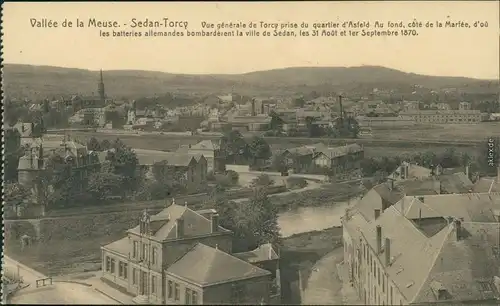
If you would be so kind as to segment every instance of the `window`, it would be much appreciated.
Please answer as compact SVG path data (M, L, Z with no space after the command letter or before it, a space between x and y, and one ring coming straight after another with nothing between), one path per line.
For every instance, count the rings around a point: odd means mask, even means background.
M128 278L128 265L127 263L123 263L123 278L126 279Z
M191 289L187 288L186 287L185 298L185 304L189 305L193 305L198 304L197 296L197 292Z
M180 299L180 288L179 284L175 283L174 286L174 299L175 301L179 301Z
M105 268L106 272L111 272L111 258L107 256L106 257L106 263Z
M158 256L157 252L157 248L155 247L153 247L152 252L152 263L153 265L157 264L157 256Z
M115 272L115 259L111 259L110 262L110 273L114 274Z
M173 282L169 280L168 283L168 298L171 299L173 298L174 287Z
M123 262L119 261L119 266L118 275L119 277L123 277Z
M147 260L147 244L143 243L142 246L142 254L141 259L146 260Z
M132 284L135 285L136 285L137 280L136 279L136 275L137 271L134 267L132 270Z
M156 280L156 276L152 276L151 279L151 293L154 294L156 293L156 287L157 285Z
M133 244L133 258L137 258L138 256L138 254L139 246L137 241L134 241Z
M197 293L198 292L192 291L191 301L193 305L194 305L198 304L198 300Z

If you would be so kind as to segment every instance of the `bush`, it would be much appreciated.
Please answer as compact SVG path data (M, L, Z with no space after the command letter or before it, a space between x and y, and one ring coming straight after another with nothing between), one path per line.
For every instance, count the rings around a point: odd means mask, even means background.
M226 170L226 176L229 177L229 178L233 184L237 184L239 179L239 175L236 171L232 170L228 170L227 172Z
M307 180L301 177L289 177L287 180L287 186L292 189L296 189L305 188L308 184Z
M216 178L213 170L212 170L208 172L207 175L207 181L211 182L215 182L216 180Z
M216 184L225 187L229 187L234 185L231 179L228 175L220 174L216 174L215 176L215 180Z

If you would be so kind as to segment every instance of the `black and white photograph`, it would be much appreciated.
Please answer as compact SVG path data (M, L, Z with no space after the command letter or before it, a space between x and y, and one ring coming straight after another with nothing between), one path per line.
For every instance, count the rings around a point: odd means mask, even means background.
M3 154L2 300L3 304L226 305L496 305L500 304L500 10L499 1L400 1L122 2L7 2L2 3L2 112Z

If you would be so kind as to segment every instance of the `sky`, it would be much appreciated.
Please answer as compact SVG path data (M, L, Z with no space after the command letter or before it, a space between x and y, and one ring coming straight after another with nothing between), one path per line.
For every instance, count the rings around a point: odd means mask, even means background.
M421 74L447 76L461 76L486 79L499 79L499 28L499 1L392 2L388 1L372 2L282 2L222 3L115 2L103 3L91 2L33 3L13 2L3 3L3 41L4 63L11 63L79 68L93 70L121 70L125 69L146 70L191 74L233 74L289 67L325 67L375 65ZM403 21L406 27L413 19L423 23L448 20L469 22L472 28L417 28L418 36L366 37L357 36L339 37L151 37L101 37L99 28L88 28L89 17L98 20L116 20L121 27L113 29L101 28L105 31L147 31L148 29L132 28L132 19L151 20L187 21L189 32L200 30L202 23L240 22L299 23L305 22L309 24L308 30L311 35L313 23L323 22L370 21L372 29L375 21L383 22L387 31L387 21L396 22ZM59 27L55 28L32 27L32 19L58 21ZM488 27L476 28L472 27L475 21L487 23ZM60 27L65 18L73 23L73 27ZM85 27L78 29L75 25L77 18L84 21Z

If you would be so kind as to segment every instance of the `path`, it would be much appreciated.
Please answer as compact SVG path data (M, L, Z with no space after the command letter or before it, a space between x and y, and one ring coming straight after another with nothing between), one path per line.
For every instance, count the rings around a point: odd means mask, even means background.
M333 305L331 304L342 305L342 300L341 291L342 287L342 283L337 274L336 264L343 260L343 248L337 248L320 259L313 267L305 288L302 294L302 304L305 305Z
M53 282L53 285L49 285L44 287L36 288L36 281L48 277L4 255L4 262L3 269L8 269L15 273L19 273L25 284L29 284L28 288L22 289L14 294L10 302L12 304L111 304L117 304L117 302L95 291L91 286L75 283L57 282Z

